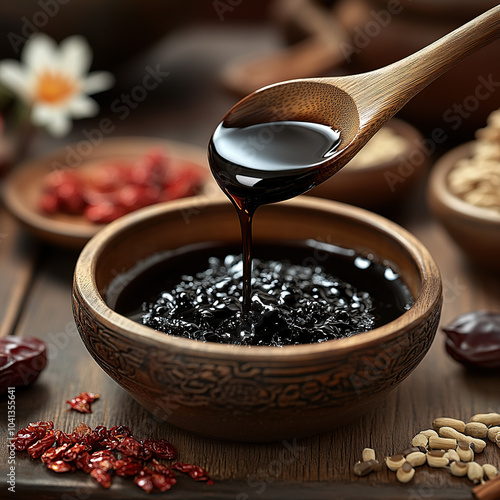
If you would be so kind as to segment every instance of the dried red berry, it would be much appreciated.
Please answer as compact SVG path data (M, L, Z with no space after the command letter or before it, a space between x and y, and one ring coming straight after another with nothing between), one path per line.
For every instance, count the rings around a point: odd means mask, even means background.
M200 166L184 160L171 162L163 151L151 151L133 163L102 162L90 169L57 171L48 174L44 181L42 193L38 203L40 210L48 214L59 212L82 215L92 222L99 224L105 224L136 209L159 202L195 194L199 189L203 181Z
M149 450L156 458L171 460L175 459L177 456L177 451L171 443L164 439L160 439L156 440L152 439L147 439L142 442L145 450Z
M56 430L55 432L56 436L56 444L57 446L61 446L64 444L71 444L74 442L71 435L64 432L60 430Z
M75 469L75 467L71 464L67 462L61 460L58 460L47 463L47 467L52 470L59 473L67 472L76 470Z
M108 471L114 468L114 465L117 459L110 451L106 450L101 450L103 451L99 451L93 452L90 456L90 462L93 468L99 468L103 470Z
M92 432L91 428L86 424L85 423L81 423L74 429L72 434L71 437L74 443L78 442L86 435Z
M90 461L90 455L88 452L84 452L76 458L75 463L76 467L86 473L90 473L92 469L92 465Z
M40 458L42 462L47 463L54 462L52 461L62 460L62 456L67 449L71 446L69 442L55 448L53 447L50 448L42 454Z
M135 459L131 457L126 457L117 460L114 464L115 473L120 476L125 477L133 477L141 471L143 467L141 461Z
M55 442L55 435L53 430L49 430L45 436L34 443L27 448L27 450L32 459L36 459L42 456L44 452L48 450Z
M162 492L169 490L172 486L176 484L177 480L173 478L165 477L167 476L157 473L152 473L151 477L154 489L158 490Z
M114 426L109 429L108 433L109 437L121 438L125 437L132 436L132 432L130 428L126 426L118 425L120 426Z
M211 486L214 482L208 475L206 471L200 467L195 465L176 462L170 466L173 470L177 470L181 472L186 473L195 481L206 481Z
M87 392L83 392L71 400L66 401L71 407L73 409L82 413L92 413L90 404L100 397L96 394Z
M150 471L146 468L142 469L134 479L134 483L144 490L147 494L153 490L154 486Z
M168 467L154 459L152 459L151 464L150 462L149 467L153 472L158 473L170 478L174 478L176 477L174 471Z
M39 439L36 433L25 428L18 431L11 441L12 444L17 451L25 451L28 447Z
M91 470L90 474L93 479L104 488L109 488L111 485L111 481L112 477L110 473L102 469L98 468L95 468Z
M130 428L123 426L115 426L109 429L103 426L98 426L93 430L83 423L76 427L70 435L53 427L53 422L48 422L35 422L20 430L14 438L15 445L24 450L29 442L27 450L33 459L40 458L48 468L59 473L71 471L79 469L86 473L90 473L93 479L104 488L110 488L113 474L126 478L134 478L134 482L145 491L168 491L177 481L175 470L189 474L195 481L204 481L208 484L214 484L204 469L195 465L176 463L169 467L152 458L153 454L170 459L176 456L176 451L172 444L163 439L147 439L139 442L132 434ZM117 449L114 452L105 448L107 445ZM97 397L89 393L89 401ZM118 453L124 456L118 458Z
M141 455L142 450L142 446L135 438L131 437L125 437L118 445L115 449L119 452L126 456L130 457L139 458Z
M86 451L86 445L84 444L75 444L70 448L66 449L62 455L61 454L61 459L64 461L71 462L76 460L78 456L79 456Z

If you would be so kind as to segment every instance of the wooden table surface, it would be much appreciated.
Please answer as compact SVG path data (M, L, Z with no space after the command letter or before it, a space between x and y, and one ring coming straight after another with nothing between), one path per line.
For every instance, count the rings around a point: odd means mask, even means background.
M75 328L71 308L71 276L79 253L49 246L28 235L2 208L0 214L0 335L33 335L46 340L50 362L37 382L29 388L16 391L16 429L36 420L53 420L56 427L68 431L83 421L90 426L123 424L130 426L138 437L165 437L178 447L180 460L204 466L216 480L212 487L183 478L168 495L172 499L220 498L237 500L294 498L397 499L471 499L471 483L466 479L453 477L445 471L423 467L418 469L414 479L405 486L397 482L394 473L387 470L360 479L352 474L352 466L360 458L363 447L374 447L379 458L405 449L415 433L430 426L433 419L441 415L465 419L478 412L500 411L500 376L471 373L449 358L443 349L444 334L439 330L431 350L420 365L381 405L348 426L310 439L271 444L242 444L210 440L178 430L148 413L102 371L86 351ZM217 122L234 100L216 85L217 68L233 54L262 42L262 32L216 28L186 30L168 39L162 51L153 54L167 65L172 74L156 96L146 100L125 120L115 120L116 128L113 135L140 134L182 140L204 146ZM469 266L444 232L426 212L423 190L390 215L417 236L428 248L441 269L444 288L443 324L460 314L477 309L500 310L499 278ZM61 499L108 498L143 498L147 495L129 481L116 477L110 490L103 490L86 475L79 473L57 475L21 453L16 459L16 498ZM68 410L65 401L83 390L98 392L102 398L93 405L93 414L84 415ZM5 479L7 402L3 397L0 406L1 436L0 446L2 479L0 498L9 498ZM500 464L500 450L490 444L478 461ZM89 121L75 127L71 140L78 140L80 131L98 122ZM36 145L39 150L62 144L40 139ZM264 32L268 40L273 38L272 32Z

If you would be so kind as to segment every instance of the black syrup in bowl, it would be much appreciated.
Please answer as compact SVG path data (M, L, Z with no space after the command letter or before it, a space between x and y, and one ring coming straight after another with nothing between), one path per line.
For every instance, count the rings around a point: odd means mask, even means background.
M168 334L197 340L232 344L281 346L320 342L347 337L381 326L400 316L412 302L411 294L406 286L390 266L371 257L358 254L353 250L311 240L301 241L271 241L255 244L255 252L250 313L252 328L241 328L243 317L242 300L242 276L243 270L240 246L209 243L194 245L167 252L142 268L120 278L119 283L128 283L124 289L118 292L114 307L117 312L154 329Z

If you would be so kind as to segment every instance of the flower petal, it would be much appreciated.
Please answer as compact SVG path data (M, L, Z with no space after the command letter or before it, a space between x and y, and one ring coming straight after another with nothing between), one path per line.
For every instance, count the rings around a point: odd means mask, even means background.
M65 135L71 130L71 121L68 116L66 108L43 105L35 105L33 108L31 117L34 125L39 126L46 126L49 132L55 136L60 137Z
M89 71L92 60L92 50L84 37L76 35L67 38L60 43L60 61L61 67L60 69L72 75L73 77L80 78Z
M79 95L73 99L68 103L67 108L73 117L77 118L82 118L96 115L99 111L99 107L97 103L92 99L84 95Z
M31 95L29 83L31 79L27 77L25 70L18 61L12 60L5 60L0 63L0 82L6 86L10 90L19 96L25 101L30 100Z
M21 56L21 61L23 61L29 70L36 73L38 70L57 67L59 58L57 46L54 40L47 35L42 33L38 33L29 38L24 47Z
M82 83L82 90L88 94L92 94L100 92L111 88L115 81L114 76L110 73L106 71L101 71L95 72L89 74L86 79Z

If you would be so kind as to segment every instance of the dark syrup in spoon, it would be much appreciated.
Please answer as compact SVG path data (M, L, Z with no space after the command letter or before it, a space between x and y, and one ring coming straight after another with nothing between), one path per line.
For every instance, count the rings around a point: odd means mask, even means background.
M314 187L314 168L331 158L334 154L340 142L340 133L328 126L320 124L300 121L281 121L253 125L245 127L226 127L223 122L218 126L211 139L209 146L209 161L211 170L217 183L232 202L237 211L241 226L243 249L243 317L250 324L252 263L251 240L252 218L257 208L264 204L285 200L301 194Z

